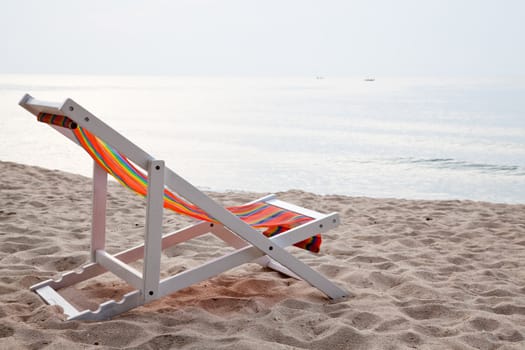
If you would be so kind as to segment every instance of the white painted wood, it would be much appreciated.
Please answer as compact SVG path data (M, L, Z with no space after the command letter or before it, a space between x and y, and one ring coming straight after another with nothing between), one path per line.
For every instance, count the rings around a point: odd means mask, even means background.
M70 286L105 273L107 270L99 264L95 263L89 263L80 267L74 271L69 271L61 274L59 278L55 280L51 279L40 282L30 287L31 290L35 291L40 288L44 286L49 286L56 290Z
M93 193L92 224L91 247L91 261L96 262L96 250L105 250L106 216L107 188L107 173L103 168L99 166L97 162L93 161Z
M297 205L277 199L271 199L266 201L266 203L270 204L277 207L290 211L306 216L317 219L326 216L326 214L323 214L313 210L307 209Z
M120 134L99 119L77 103L71 99L67 99L60 107L60 114L66 115L80 126L87 129L98 137L103 140L123 154L141 168L147 171L149 162L153 160L153 157Z
M28 105L31 100L31 99L35 99L29 94L27 93L20 99L19 104L19 105L26 109Z
M260 250L252 246L247 246L229 254L213 260L194 268L164 279L160 282L159 293L159 297L167 295L214 276L262 256L263 254Z
M74 317L79 314L78 310L58 293L52 288L48 286L43 287L35 290L38 295L49 305L56 305L60 306L63 310L64 314L70 317Z
M198 223L174 232L164 235L162 239L162 250L185 241L189 240L209 232L209 222L200 222ZM126 250L114 255L115 257L124 262L128 263L140 259L144 257L144 244L141 244Z
M172 233L168 234L163 237L162 244L162 250L166 249L172 246L189 240L210 232L210 222L200 222L196 224Z
M162 229L163 207L164 201L163 197L164 191L164 177L165 169L163 161L156 160L150 162L148 172L148 184L146 222L145 239L143 277L144 275L142 290L145 301L156 299L157 297L160 278L160 268L162 244Z
M138 271L132 267L126 264L105 251L101 250L96 250L96 262L101 265L106 269L111 272L125 281L129 284L138 289L142 288L142 274Z
M62 113L59 108L61 107L62 103L48 102L35 100L31 95L25 94L23 98L22 98L18 104L37 117L40 112L56 114L60 114ZM76 138L71 129L68 129L50 124L47 124L52 128L78 145L79 144Z
M62 103L44 101L38 100L34 98L29 94L25 94L19 102L20 107L21 106L36 116L38 116L39 112L49 113L54 114L58 114L62 115L63 114L60 109Z
M68 318L68 320L79 320L100 321L109 319L124 312L128 311L134 308L144 304L139 289L125 294L122 300L118 301L112 300L102 303L97 310L93 311L89 310L85 310L77 314L76 316Z
M246 205L250 205L256 203L262 202L266 202L275 198L276 198L276 195L274 194L269 194L269 195L261 197L261 198L254 200L245 204Z

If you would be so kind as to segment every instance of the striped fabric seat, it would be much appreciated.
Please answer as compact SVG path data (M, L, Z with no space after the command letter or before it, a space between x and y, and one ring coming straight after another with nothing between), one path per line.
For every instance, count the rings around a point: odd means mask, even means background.
M121 184L142 196L147 196L147 176L122 154L84 128L74 125L71 129L82 147L87 151L92 158ZM313 219L263 202L257 202L251 204L229 207L227 209L249 225L260 230L265 235L269 237L284 232ZM209 222L215 222L215 219L199 208L178 196L167 188L164 189L164 207L178 213ZM322 239L319 234L295 244L295 246L314 252L319 252ZM56 124L68 124L67 120L61 120L59 116L42 113L38 116L39 120L47 122L52 117L56 117Z

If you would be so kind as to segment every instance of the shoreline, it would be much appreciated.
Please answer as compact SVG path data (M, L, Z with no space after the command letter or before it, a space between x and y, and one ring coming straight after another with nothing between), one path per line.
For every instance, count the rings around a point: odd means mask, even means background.
M57 307L47 306L28 287L59 272L75 269L88 260L91 201L91 180L83 176L10 162L0 161L0 296L0 348L133 348L265 349L384 349L498 348L521 349L525 338L525 205L456 200L418 200L321 195L295 190L277 193L281 199L322 212L338 211L341 216L341 226L325 235L320 255L291 248L292 253L351 292L351 297L344 302L330 303L315 289L300 281L248 264L104 322L64 322ZM112 181L108 187L108 248L110 252L134 245L143 235L144 204L140 198ZM167 274L188 269L228 250L211 237L205 236L164 251L163 272ZM95 283L86 283L65 292L82 304L81 296L89 296L95 300L118 296L126 286L105 274ZM225 205L241 204L260 197L252 192L205 192ZM188 224L190 220L165 211L164 230L178 229Z
M221 190L210 188L206 186L195 185L201 191L208 193L226 194L230 193L237 194L255 195L260 197L266 194L272 193L303 192L312 195L324 197L329 196L339 196L353 198L362 198L378 200L386 200L417 201L446 202L450 201L455 202L467 202L493 204L512 205L525 205L525 200L522 202L508 202L500 201L480 200L468 198L416 198L406 197L373 196L362 194L351 195L338 193L321 193L306 191L296 188L292 188L284 190L279 190L271 192L257 191L238 189L227 189ZM0 160L0 165L4 164L19 165L40 169L44 171L58 172L74 176L78 176L90 181L92 177L87 175L58 169L49 168L38 165L34 165L11 161L6 161ZM108 176L109 183L118 184L118 183L113 177Z

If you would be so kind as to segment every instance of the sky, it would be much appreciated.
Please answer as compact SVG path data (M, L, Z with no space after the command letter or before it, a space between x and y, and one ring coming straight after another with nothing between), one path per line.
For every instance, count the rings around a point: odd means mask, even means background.
M185 75L214 76L518 76L525 77L525 1L519 0L323 0L313 1L279 0L185 0L181 1L153 0L0 0L0 73Z

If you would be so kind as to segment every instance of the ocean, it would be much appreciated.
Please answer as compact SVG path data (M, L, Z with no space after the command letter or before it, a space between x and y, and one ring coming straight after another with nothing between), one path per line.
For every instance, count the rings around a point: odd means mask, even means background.
M70 97L158 159L163 159L169 167L197 186L206 190L273 192L296 189L322 194L337 194L386 198L427 199L459 199L511 203L525 203L525 78L430 78L376 77L373 82L360 77L281 77L273 78L251 77L183 77L35 75L0 75L0 160L18 162L90 176L92 163L83 150L42 123L38 122L17 103L26 92L39 99L60 102Z

